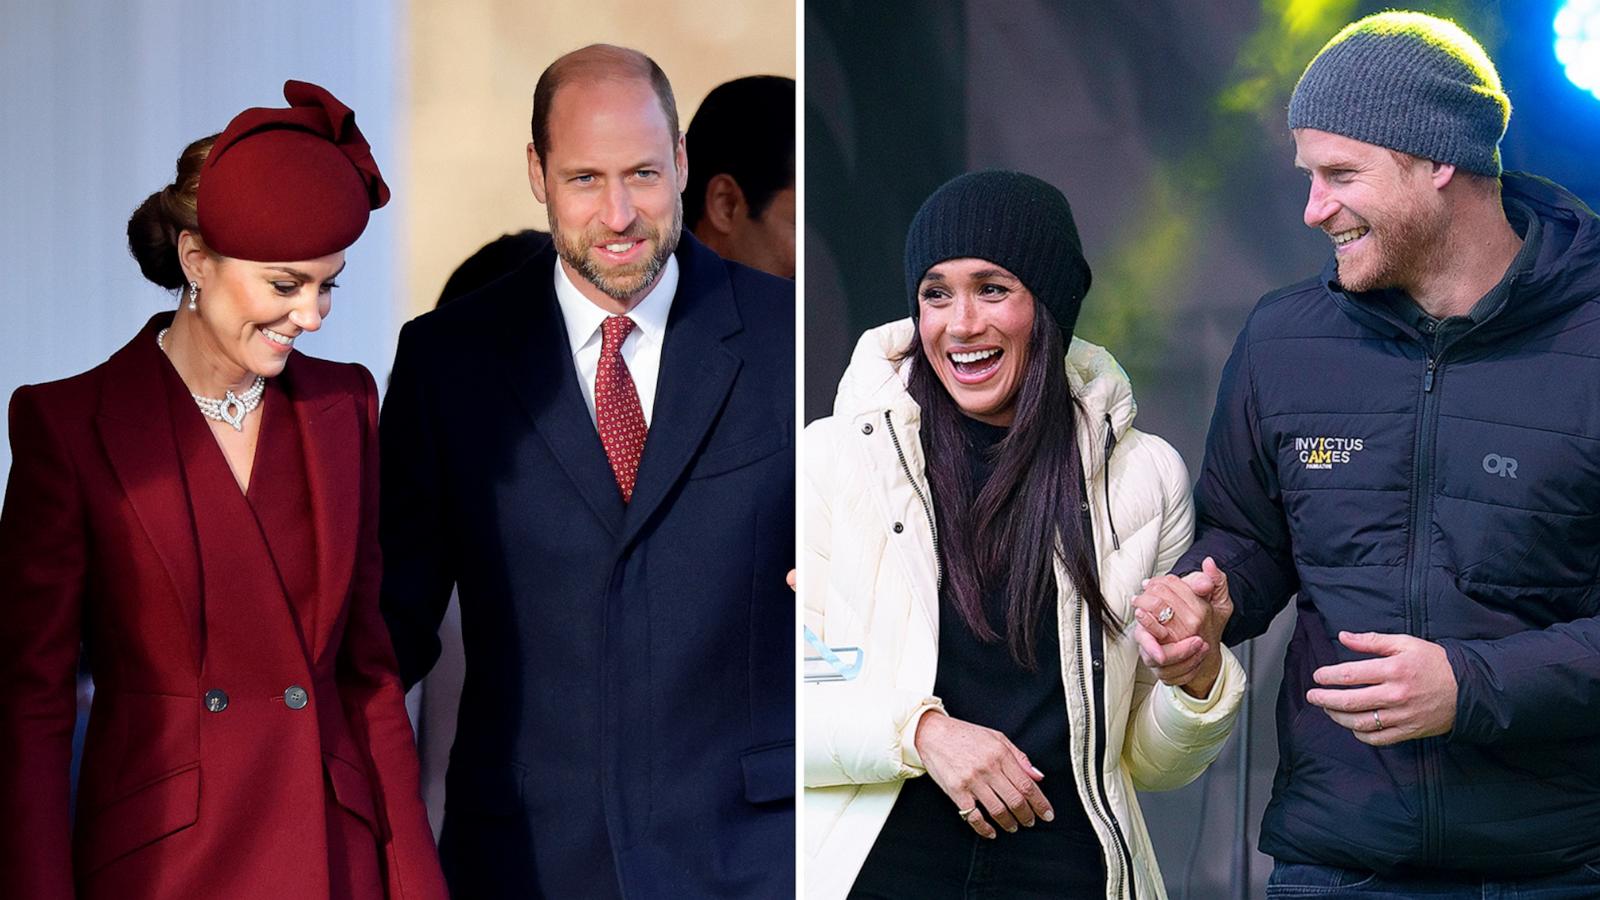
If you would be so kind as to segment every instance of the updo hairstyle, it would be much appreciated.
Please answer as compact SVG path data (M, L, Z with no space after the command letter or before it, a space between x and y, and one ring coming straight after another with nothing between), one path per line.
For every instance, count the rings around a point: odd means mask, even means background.
M168 290L180 290L188 280L180 264L178 249L178 236L184 229L199 234L196 200L202 166L218 135L214 134L199 139L188 145L177 160L175 181L149 196L134 212L128 221L127 234L131 254L148 280Z

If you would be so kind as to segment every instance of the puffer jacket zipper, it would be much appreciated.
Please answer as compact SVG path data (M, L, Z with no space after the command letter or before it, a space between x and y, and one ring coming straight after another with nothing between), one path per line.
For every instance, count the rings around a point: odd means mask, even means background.
M1411 540L1406 609L1408 633L1424 640L1432 640L1425 595L1426 574L1431 568L1430 535L1433 518L1434 468L1444 358L1452 348L1484 325L1478 322L1442 345L1436 332L1432 342L1421 340L1425 361L1421 389L1421 406L1418 436L1415 444L1409 526ZM1442 772L1439 760L1441 737L1416 740L1417 763L1420 775L1422 851L1425 859L1436 862L1442 859L1444 838ZM1517 276L1512 276L1507 289L1515 286Z
M1106 435L1104 443L1102 478L1105 494L1105 504L1108 526L1113 545L1113 550L1120 550L1120 541L1117 533L1113 516L1110 489L1110 459L1116 444L1116 439L1112 417L1108 412L1104 417L1106 428Z
M1097 719L1103 717L1103 659L1092 641L1085 641L1084 615L1085 605L1075 590L1071 599L1075 605L1074 620L1075 638L1080 654L1087 645L1090 650L1090 666L1078 666L1078 696L1084 708L1085 726L1079 738L1080 764L1078 775L1090 800L1089 810L1113 839L1115 868L1107 872L1118 895L1137 900L1137 893L1131 877L1132 861L1120 824L1105 797L1103 770L1105 739ZM1094 671L1092 688L1089 672ZM1124 893L1119 887L1125 884L1127 889Z
M1425 639L1427 634L1423 597L1431 518L1432 470L1437 412L1436 382L1439 370L1436 348L1424 341L1425 366L1422 379L1417 439L1414 443L1409 529L1411 544L1405 608L1407 633ZM1438 806L1433 789L1433 755L1427 739L1414 743L1419 780L1422 851L1425 859L1436 860Z
M1104 686L1103 631L1097 627L1085 641L1085 602L1075 588L1070 598L1074 606L1075 646L1082 660L1086 648L1090 666L1078 665L1078 692L1084 711L1085 727L1080 738L1080 769L1078 775L1090 800L1090 810L1113 837L1116 864L1112 885L1118 895L1137 900L1137 891L1132 877L1133 863L1127 841L1106 794L1104 779L1105 735L1101 725L1104 719ZM1083 504L1083 530L1086 540L1093 541L1093 524L1089 505L1086 500ZM1087 498L1087 485L1080 479L1080 489Z
M913 475L893 422L891 410L885 409L884 414L885 424L888 430L901 467L923 508L929 525L932 542L936 572L935 593L936 598L942 588L942 556L940 552L937 524L930 501Z

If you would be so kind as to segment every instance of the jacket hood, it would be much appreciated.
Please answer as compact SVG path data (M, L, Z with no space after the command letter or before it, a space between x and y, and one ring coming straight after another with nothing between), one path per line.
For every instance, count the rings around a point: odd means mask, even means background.
M915 335L915 323L908 317L869 329L859 340L837 390L833 414L844 419L888 409L894 411L897 418L920 427L920 411L906 389L910 365L896 360ZM1113 438L1120 441L1133 422L1137 409L1128 375L1106 349L1074 336L1069 347L1065 362L1070 389L1086 413L1079 422L1080 441L1086 441L1084 457L1088 475L1093 476L1103 463L1102 453L1087 450L1104 446L1104 423L1109 416Z
M1600 298L1600 217L1581 200L1556 183L1535 175L1513 172L1504 176L1502 189L1505 199L1519 201L1540 218L1542 229L1540 252L1530 272L1523 276L1517 299L1519 309L1506 312L1522 313L1524 308L1531 308L1537 319L1580 302ZM1520 226L1521 213L1508 203L1508 215Z
M1538 217L1542 227L1539 252L1530 269L1515 276L1509 299L1478 330L1484 335L1503 333L1543 321L1585 302L1600 298L1600 219L1582 200L1548 179L1522 172L1506 172L1502 177L1502 195L1507 217L1520 234L1526 230L1528 213ZM1322 279L1332 297L1351 313L1367 319L1367 313L1382 304L1372 302L1380 292L1346 293L1337 285L1337 262L1331 258L1323 270Z

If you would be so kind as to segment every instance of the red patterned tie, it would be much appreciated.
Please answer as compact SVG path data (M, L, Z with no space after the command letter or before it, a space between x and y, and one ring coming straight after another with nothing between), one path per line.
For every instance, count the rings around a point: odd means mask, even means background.
M637 390L620 352L622 343L636 325L632 320L624 316L609 316L602 322L602 346L595 379L595 400L598 431L624 502L630 501L635 485L637 471L647 431Z

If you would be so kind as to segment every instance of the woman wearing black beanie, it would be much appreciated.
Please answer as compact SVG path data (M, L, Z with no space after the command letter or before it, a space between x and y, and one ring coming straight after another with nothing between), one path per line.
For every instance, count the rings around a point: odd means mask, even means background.
M1153 612L1171 642L1205 645L1196 667L1158 680L1140 661L1140 646L1156 647L1129 602L1144 580L1165 574L1191 539L1193 519L1186 468L1170 445L1130 427L1135 407L1126 375L1106 351L1071 336L1091 279L1068 202L1052 185L1019 172L987 171L960 176L930 195L910 226L904 259L911 317L865 333L839 386L834 413L806 428L805 549L800 584L813 654L838 659L831 647L861 648L860 669L805 687L806 892L813 897L961 897L974 890L1009 897L1163 897L1165 892L1133 791L1176 788L1190 781L1214 758L1229 733L1244 691L1244 674L1218 638L1231 609L1223 589L1209 602L1172 577L1172 607Z

